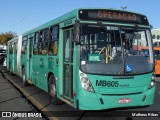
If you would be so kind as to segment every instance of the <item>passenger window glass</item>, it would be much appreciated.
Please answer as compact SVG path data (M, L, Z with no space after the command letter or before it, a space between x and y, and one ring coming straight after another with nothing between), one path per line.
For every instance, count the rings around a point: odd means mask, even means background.
M35 43L37 44L38 42L39 37L39 33L36 33Z
M52 29L52 40L57 40L58 38L58 26L54 26Z
M11 45L9 46L10 50L10 54L14 53L13 52L13 46Z
M24 37L22 41L22 54L26 54L27 50L27 39L29 38L25 37Z
M48 30L44 30L42 33L42 42L48 41Z
M58 30L58 26L53 26L55 27L51 28L51 40L49 41L49 45L48 54L51 55L57 55L58 51L58 35L59 37Z
M49 35L49 30L47 29L44 30L40 33L42 33L41 36L42 37L40 41L39 42L39 49L38 50L39 54L45 55L46 54L47 54L48 43Z
M17 54L17 41L15 44L15 54Z
M58 41L50 41L49 43L49 47L48 54L51 55L57 55L58 51Z
M38 54L38 43L39 37L39 33L36 33L35 36L34 47L33 52L34 54Z

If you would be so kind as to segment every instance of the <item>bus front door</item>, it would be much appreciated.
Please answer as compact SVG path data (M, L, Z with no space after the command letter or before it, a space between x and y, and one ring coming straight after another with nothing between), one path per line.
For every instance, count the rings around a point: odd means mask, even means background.
M64 98L70 101L71 102L73 102L73 46L74 46L71 39L72 39L72 36L73 28L68 28L70 29L65 29L63 32L63 54L64 52L63 57L63 98Z

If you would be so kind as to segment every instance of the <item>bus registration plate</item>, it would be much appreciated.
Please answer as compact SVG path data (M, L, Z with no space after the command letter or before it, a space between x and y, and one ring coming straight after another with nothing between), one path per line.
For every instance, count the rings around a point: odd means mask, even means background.
M131 99L129 98L120 98L118 101L119 105L120 104L130 103L131 101Z

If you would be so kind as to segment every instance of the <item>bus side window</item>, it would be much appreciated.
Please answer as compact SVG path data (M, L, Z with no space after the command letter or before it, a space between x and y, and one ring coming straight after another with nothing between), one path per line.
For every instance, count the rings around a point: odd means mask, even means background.
M17 41L14 46L15 48L15 54L17 54Z
M50 30L46 29L42 31L42 41L41 45L42 49L41 47L42 50L42 54L44 55L47 54L48 43L49 37L49 31Z
M39 33L38 31L35 35L34 46L33 52L34 54L38 54L38 43L39 37Z
M29 38L25 37L24 36L22 43L22 54L26 54L27 50L27 39Z
M13 48L11 43L10 48L10 54L13 54Z
M53 26L55 27L51 28L51 37L49 42L49 46L48 53L50 55L57 55L58 51L58 29L59 31L58 26Z
M38 54L42 54L42 31L39 32L38 47Z

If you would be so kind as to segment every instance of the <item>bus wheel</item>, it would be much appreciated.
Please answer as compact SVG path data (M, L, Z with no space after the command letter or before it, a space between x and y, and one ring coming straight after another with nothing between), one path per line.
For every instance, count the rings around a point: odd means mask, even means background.
M63 103L60 99L57 98L57 96L56 86L55 79L53 73L49 78L49 89L50 99L51 103L56 104L54 105L59 105Z
M28 84L26 80L26 77L25 68L23 68L22 73L23 85L23 86L27 86Z

